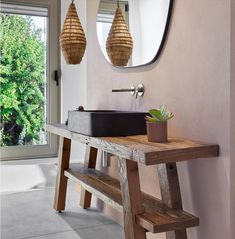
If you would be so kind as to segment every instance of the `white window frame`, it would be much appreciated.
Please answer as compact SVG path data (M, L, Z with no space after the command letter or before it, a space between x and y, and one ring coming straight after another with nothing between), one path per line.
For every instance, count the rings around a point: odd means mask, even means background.
M61 114L61 84L58 86L56 86L56 82L53 80L54 76L54 71L57 70L60 72L60 55L59 44L60 22L60 1L56 0L1 0L2 3L18 5L22 5L46 8L48 9L48 47L48 66L47 73L48 71L47 88L48 86L47 95L47 123L53 123L60 122ZM48 143L45 145L26 145L12 146L2 147L0 156L1 160L20 159L24 159L56 157L58 152L58 137L49 133L48 138Z

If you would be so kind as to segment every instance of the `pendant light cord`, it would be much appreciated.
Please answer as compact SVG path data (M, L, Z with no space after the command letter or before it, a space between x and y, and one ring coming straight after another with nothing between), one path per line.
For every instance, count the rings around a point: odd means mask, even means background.
M74 0L72 0L72 5L74 2Z
M119 9L119 0L117 0L117 6Z

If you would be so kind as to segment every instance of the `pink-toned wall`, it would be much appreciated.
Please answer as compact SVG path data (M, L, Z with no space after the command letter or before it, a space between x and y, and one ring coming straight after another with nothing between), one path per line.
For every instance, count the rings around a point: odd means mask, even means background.
M231 190L230 199L230 206L231 234L231 238L233 238L235 234L235 1L231 1L231 77L230 92L231 102L230 106L231 112L230 119L231 129L230 144L231 150L230 157L230 186Z
M158 62L146 67L122 70L113 67L107 63L100 50L96 35L96 16L99 0L86 1L86 29L88 44L86 52L86 73L83 78L76 84L78 89L80 82L86 83L86 105L92 109L109 109L136 110L145 111L152 107L156 107L165 102L171 111L175 112L175 118L169 122L170 135L220 144L220 157L216 158L195 160L178 164L184 208L190 212L200 217L201 223L200 227L187 230L190 239L225 239L230 238L230 200L230 180L234 180L230 175L230 154L233 147L230 147L230 119L230 104L230 15L231 11L230 0L185 0L175 1L172 22L165 48ZM140 172L142 183L142 189L156 196L160 196L156 171L155 167L141 168ZM136 100L128 94L110 93L113 88L128 87L142 82L146 86L146 93L143 99ZM115 220L120 221L119 214L104 205L104 213L112 215ZM113 158L112 165L108 170L113 176L118 176L116 162ZM164 238L164 235L148 235L148 238L155 239ZM69 97L69 91L63 91L64 98ZM235 168L232 161L231 167Z
M162 103L166 103L175 114L175 118L170 123L170 135L217 143L221 145L221 154L219 158L195 160L187 163L180 163L179 168L183 199L185 209L199 216L201 220L201 226L196 229L190 229L189 234L191 239L217 239L229 237L229 162L230 157L229 132L230 128L229 107L230 102L229 93L230 87L230 1L212 0L208 1L200 0L187 0L175 1L172 23L167 43L161 57L157 63L149 66L131 70L120 70L109 65L104 58L99 48L96 35L96 16L99 0L87 1L87 37L88 41L87 56L87 64L88 68L87 75L87 101L89 108L98 109L130 109L132 99L129 94L110 93L112 88L126 87L143 82L146 87L146 94L140 102L136 102L136 109L143 110L158 106ZM143 189L159 196L158 186L155 167L141 170L142 185ZM110 209L105 211L109 213Z

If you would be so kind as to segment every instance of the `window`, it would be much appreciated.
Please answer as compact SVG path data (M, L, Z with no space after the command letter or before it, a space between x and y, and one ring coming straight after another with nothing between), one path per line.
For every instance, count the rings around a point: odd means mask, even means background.
M57 144L56 139L51 135L47 134L45 127L46 123L58 121L58 89L53 81L54 70L58 70L59 65L58 62L58 20L57 0L48 0L43 3L31 0L24 1L4 1L1 6L1 38L0 42L1 52L1 62L0 66L1 82L1 95L0 99L1 113L1 138L0 142L2 149L2 154L3 158L15 158L42 157L55 155L57 150Z

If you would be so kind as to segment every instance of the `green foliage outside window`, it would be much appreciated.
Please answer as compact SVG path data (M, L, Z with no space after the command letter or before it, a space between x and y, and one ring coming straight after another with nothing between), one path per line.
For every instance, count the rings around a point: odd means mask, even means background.
M34 26L30 17L14 15L1 14L0 19L0 93L0 99L1 121L2 126L0 144L2 146L6 146L22 144L35 144L40 141L40 134L44 126L45 121L44 116L45 98L44 100L45 80L45 47L44 43L41 39L42 31L38 29ZM20 134L19 140L14 140L14 134L7 132L4 128L2 123L17 128Z

